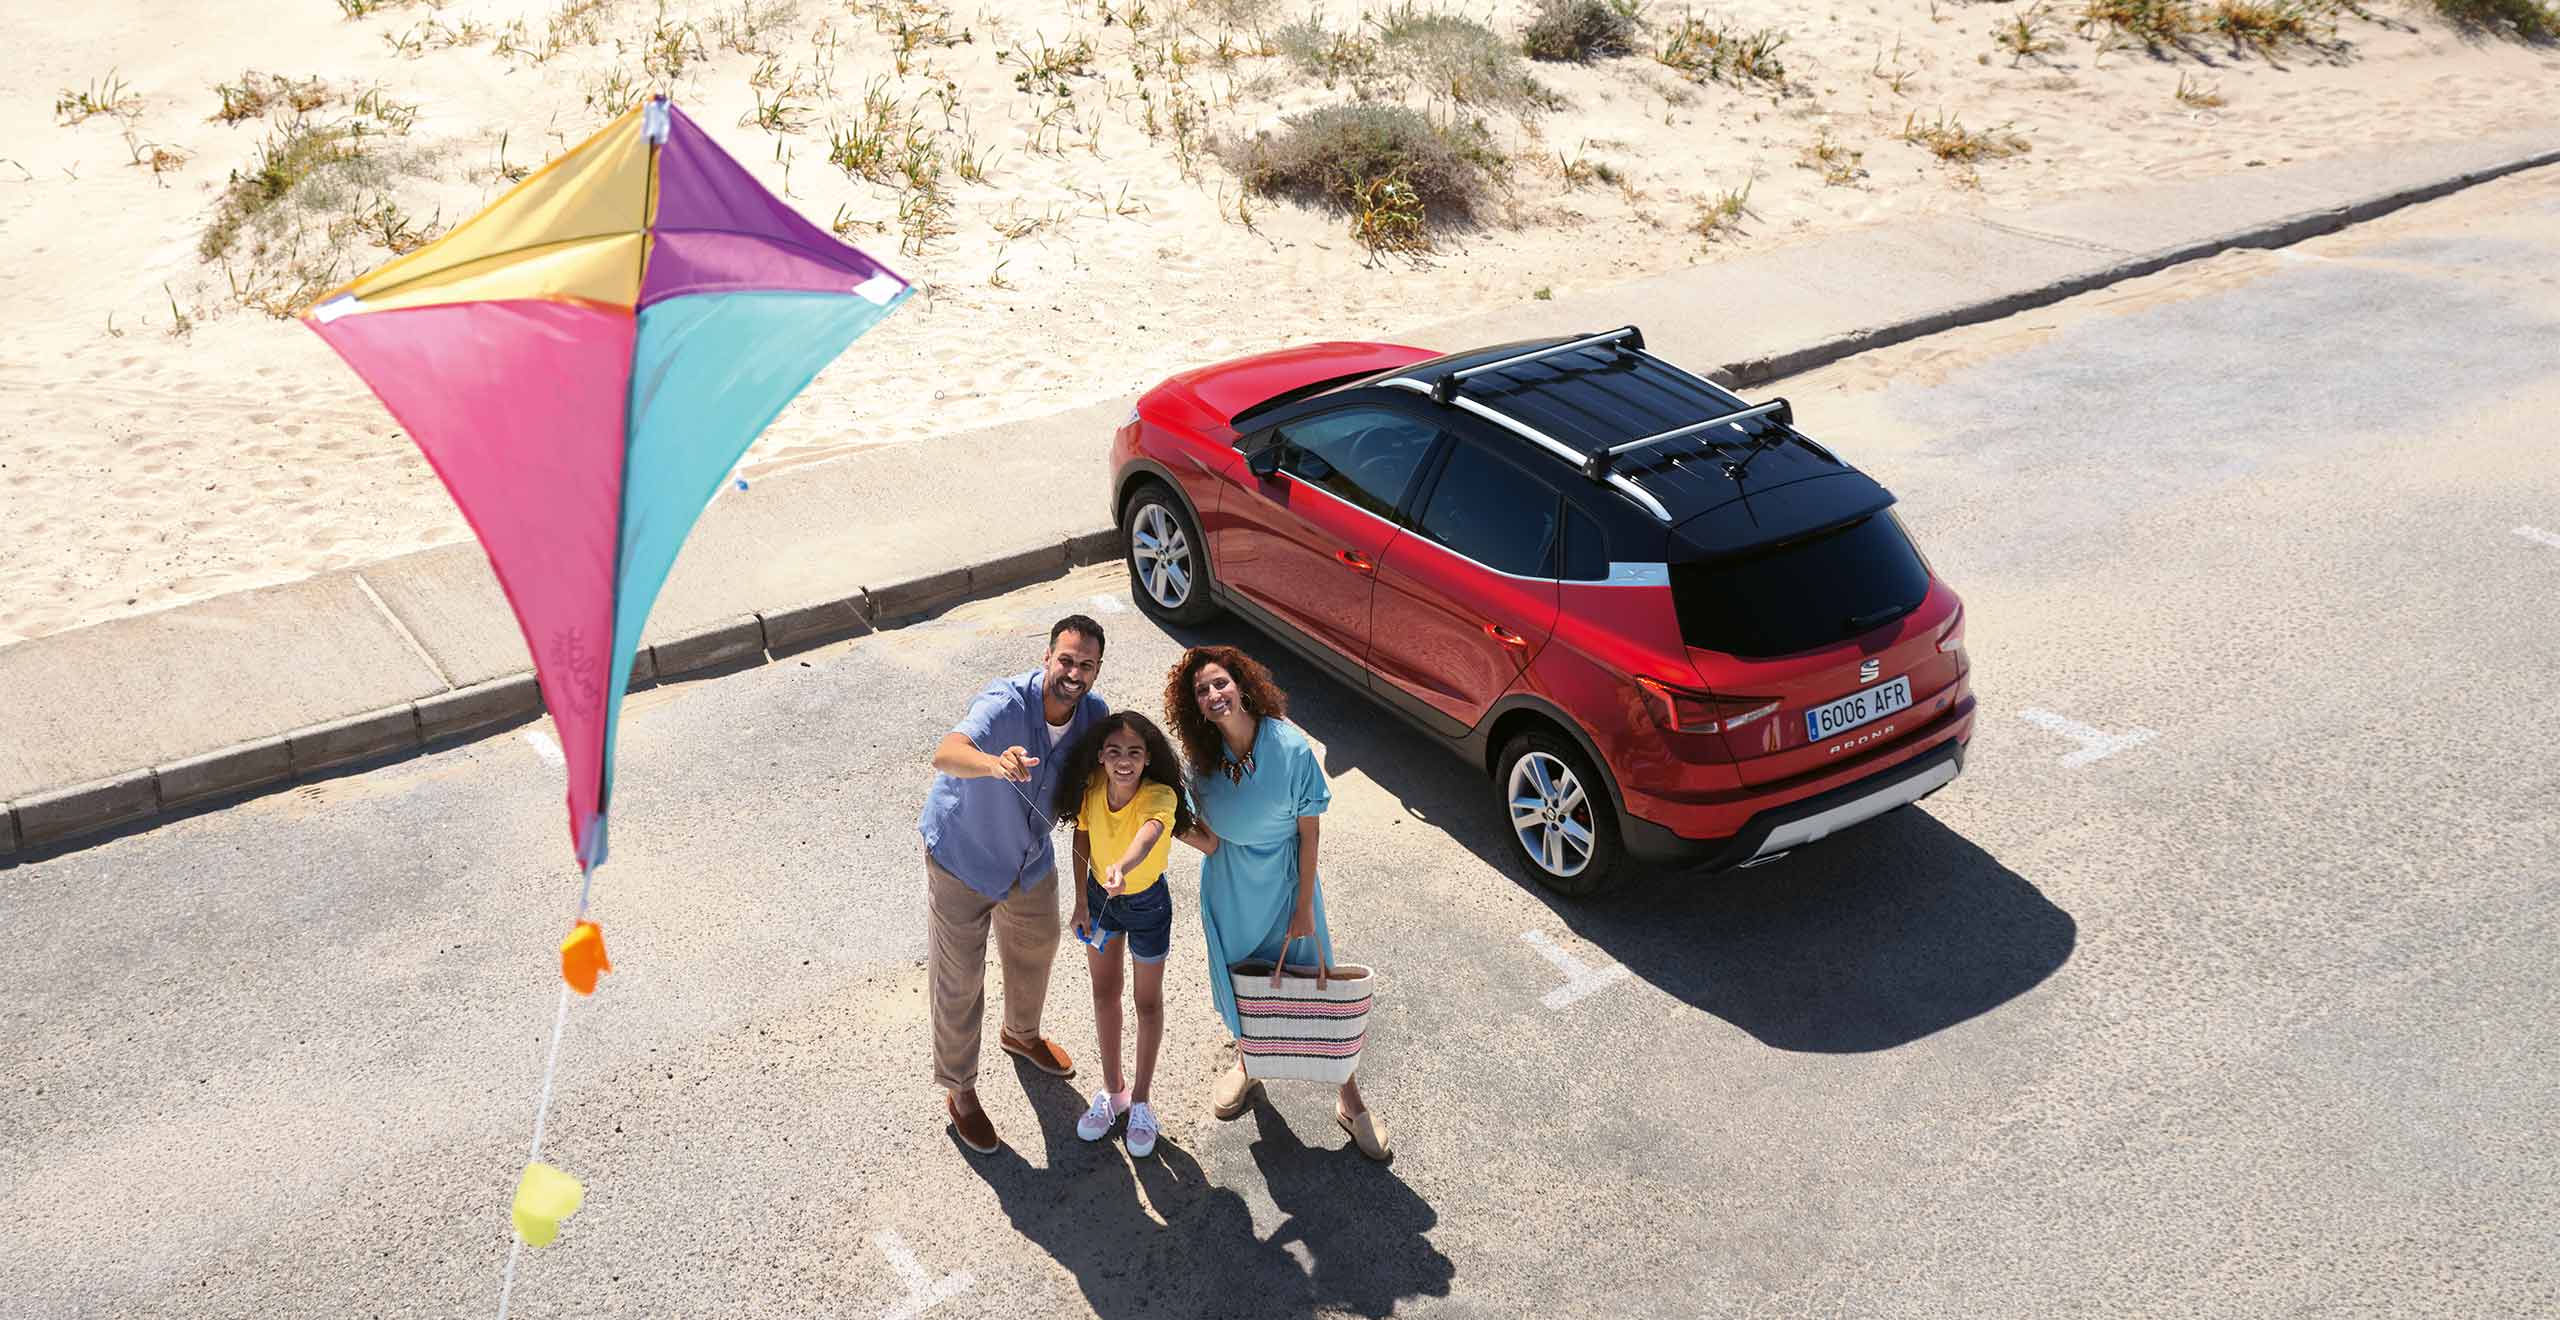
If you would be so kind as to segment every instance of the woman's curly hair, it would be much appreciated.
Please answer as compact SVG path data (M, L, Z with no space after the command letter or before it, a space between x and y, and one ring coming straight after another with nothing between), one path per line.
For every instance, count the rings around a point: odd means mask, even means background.
M1172 838L1189 832L1194 822L1179 763L1163 730L1138 711L1123 710L1104 717L1073 744L1067 754L1058 783L1057 820L1070 828L1079 824L1082 806L1099 769L1099 757L1108 735L1123 728L1133 731L1145 745L1148 760L1141 779L1163 785L1173 792L1176 801Z
M1248 714L1261 718L1283 718L1287 712L1287 697L1264 665L1232 646L1197 646L1187 649L1169 673L1164 694L1164 708L1194 775L1205 777L1219 770L1225 756L1220 732L1201 710L1193 692L1198 674L1203 666L1213 663L1223 666L1234 680Z

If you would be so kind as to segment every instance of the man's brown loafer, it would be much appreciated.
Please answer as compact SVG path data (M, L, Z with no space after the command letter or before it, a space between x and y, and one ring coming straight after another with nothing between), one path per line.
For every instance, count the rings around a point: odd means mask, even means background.
M956 1097L946 1093L946 1110L955 1131L963 1143L978 1154L991 1154L1000 1149L1001 1144L989 1118L982 1107L965 1114L957 1108Z
M1073 1077L1074 1067L1071 1058L1056 1042L1044 1036L1025 1042L1006 1032L1000 1031L1000 1045L1008 1052L1024 1058L1043 1071L1061 1077Z

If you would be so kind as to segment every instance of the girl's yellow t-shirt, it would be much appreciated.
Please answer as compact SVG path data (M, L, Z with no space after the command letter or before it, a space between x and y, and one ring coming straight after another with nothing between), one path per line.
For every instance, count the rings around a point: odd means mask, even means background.
M1097 772L1082 804L1079 825L1089 836L1091 869L1097 884L1104 872L1127 852L1146 820L1159 820L1163 827L1152 847L1136 867L1124 873L1123 897L1147 890L1161 879L1169 859L1177 801L1173 789L1153 781L1143 781L1128 805L1116 812L1109 808L1107 777Z

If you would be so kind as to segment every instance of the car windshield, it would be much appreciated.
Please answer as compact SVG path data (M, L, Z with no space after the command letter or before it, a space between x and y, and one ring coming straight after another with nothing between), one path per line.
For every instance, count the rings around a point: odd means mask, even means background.
M1824 532L1731 557L1670 566L1674 598L1684 641L1692 647L1748 658L1784 655L1824 646L1884 624L1916 608L1928 592L1929 573L1895 519L1880 512Z

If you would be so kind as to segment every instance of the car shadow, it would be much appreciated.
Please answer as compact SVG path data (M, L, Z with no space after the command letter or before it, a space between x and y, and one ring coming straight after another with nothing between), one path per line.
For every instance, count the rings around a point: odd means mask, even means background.
M2028 881L1918 806L1902 809L1757 868L1705 875L1639 870L1610 895L1580 900L1562 897L1529 879L1514 857L1482 772L1427 744L1426 739L1338 680L1237 620L1224 619L1175 635L1184 644L1233 644L1266 663L1290 697L1291 715L1321 742L1329 778L1357 770L1393 795L1412 819L1442 831L1553 911L1563 925L1644 980L1776 1048L1821 1054L1890 1049L1987 1013L2034 988L2064 964L2076 948L2077 922Z
M1234 1316L1278 1320L1346 1313L1383 1318L1409 1297L1447 1297L1455 1268L1423 1235L1437 1223L1437 1213L1390 1170L1348 1151L1309 1147L1297 1139L1283 1118L1257 1097L1251 1155L1282 1221L1267 1238L1257 1232L1251 1207L1239 1191L1210 1183L1198 1158L1167 1135L1146 1159L1128 1157L1122 1131L1088 1144L1073 1131L1084 1105L1071 1084L1015 1060L1015 1069L1039 1117L1046 1167L1035 1166L1008 1145L989 1157L953 1147L991 1187L1014 1228L1074 1276L1090 1309L1104 1320L1144 1317Z

